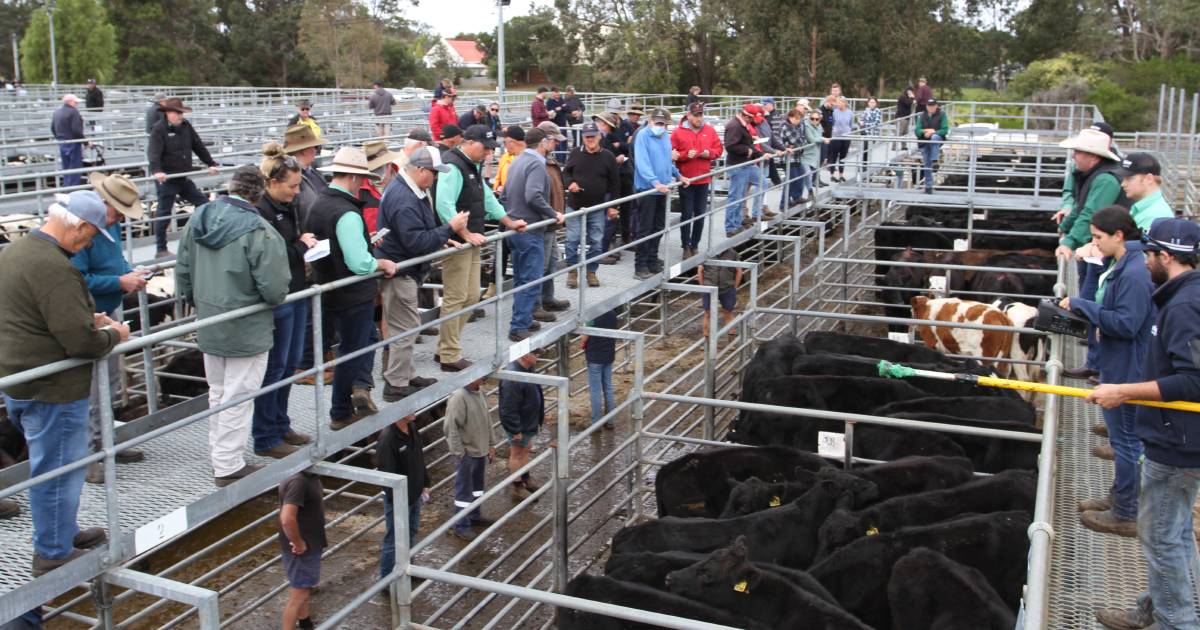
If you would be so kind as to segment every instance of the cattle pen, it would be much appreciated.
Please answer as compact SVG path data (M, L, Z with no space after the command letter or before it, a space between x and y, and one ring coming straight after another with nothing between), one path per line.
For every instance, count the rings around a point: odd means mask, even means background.
M819 187L813 203L790 205L778 216L730 237L709 228L696 256L684 258L675 214L664 231L664 273L637 281L628 262L602 268L602 287L565 288L566 266L553 273L557 291L572 301L570 312L525 342L510 344L503 333L516 287L502 282L495 296L481 302L485 318L464 329L471 369L439 377L437 383L337 432L328 427L329 385L293 387L291 418L316 440L282 461L264 460L264 470L225 488L212 487L203 422L213 413L204 395L164 397L164 383L203 379L172 371L171 360L195 350L194 331L268 308L256 305L199 321L175 298L155 300L143 290L123 317L140 323L141 334L122 345L121 403L141 403L137 413L118 420L105 404L102 451L32 480L23 462L0 471L0 497L19 500L24 514L0 523L0 624L44 603L57 628L262 627L284 588L275 549L273 501L258 500L289 475L310 467L327 479L331 540L325 558L353 557L321 592L320 627L464 628L553 627L556 608L567 608L670 628L726 627L563 594L572 579L601 565L615 530L653 515L655 470L685 453L720 446L738 412L754 410L844 423L844 466L854 465L854 427L877 426L963 434L1039 444L1040 454L1020 621L1022 628L1093 628L1096 606L1131 602L1145 578L1137 543L1098 536L1080 528L1075 500L1104 494L1112 474L1087 453L1097 412L1074 399L1040 398L1041 435L863 414L773 406L739 401L742 371L762 341L824 329L886 337L889 327L929 326L1033 335L1048 341L1045 357L999 359L1000 364L1041 366L1049 383L1058 385L1062 368L1080 361L1082 348L1069 339L1024 327L920 320L888 310L879 282L892 268L944 270L940 284L898 288L899 293L1022 299L1063 296L1074 283L1073 264L1044 269L891 260L885 255L905 249L877 245L878 231L952 235L949 252L971 250L979 238L1002 236L1034 239L1045 234L979 227L997 216L1043 215L1058 208L1065 153L1056 143L1101 118L1091 105L950 102L947 107L957 127L944 144L937 190L925 195L915 185L920 159L889 111L878 136L859 136L849 182ZM471 505L505 511L471 543L447 543L456 515L431 508L414 546L408 548L405 478L375 471L368 461L379 429L407 415L421 413L435 500L446 504L454 478L436 410L453 390L483 376L541 384L555 420L523 471L489 470L488 490ZM376 121L365 108L365 91L127 87L109 88L110 110L96 119L92 141L105 146L105 162L82 169L128 172L152 197L139 110L155 90L185 96L223 171L255 160L260 144L281 134L290 103L304 97L330 106L322 121L332 145L360 143L373 135ZM11 240L43 213L56 192L55 143L32 129L48 127L50 89L32 85L25 101L0 96L0 146L7 160L0 170L0 223ZM105 483L85 487L79 522L108 528L113 542L41 578L31 578L27 490L37 482L105 461ZM1157 131L1116 136L1123 149L1151 150L1163 163L1168 197L1182 216L1195 216L1200 199L1196 192L1196 98L1163 86ZM579 335L615 337L624 396L605 418L619 421L614 434L571 413L589 394ZM697 283L693 270L699 265L740 267L747 279L737 317L721 325L713 308L708 339L698 333L700 297L717 291ZM1047 293L956 289L952 276L978 270L1040 278ZM396 565L389 576L378 579L374 558L383 523L382 488L395 490ZM174 261L153 259L146 220L125 226L129 259L166 273ZM730 171L767 166L761 159L747 166L719 168L711 190L707 224L719 227L724 217ZM963 227L891 226L917 205L961 216ZM682 110L682 95L583 94L589 112L613 98ZM526 469L551 480L529 497L510 506L507 485ZM535 347L548 348L534 375L507 370L510 361ZM0 389L80 364L64 361L0 379ZM419 103L397 108L393 131L425 124ZM348 281L292 293L288 301L308 300L319 323L322 295ZM522 119L530 95L509 92L501 107L510 120ZM432 343L414 347L418 374L433 375ZM747 98L731 96L709 105L717 124ZM624 326L616 330L589 327L592 318L615 308ZM145 462L116 466L116 453L136 447L149 451ZM221 189L225 177L195 173L204 191ZM508 234L493 233L489 260L500 260ZM422 312L422 330L448 320L433 307ZM319 362L290 383L357 355ZM629 200L620 199L570 213L577 218ZM739 261L708 260L731 246L739 251ZM770 185L765 200L778 205L782 185ZM419 329L377 341L375 350ZM170 319L154 318L154 309L169 309ZM99 369L102 393L109 375Z

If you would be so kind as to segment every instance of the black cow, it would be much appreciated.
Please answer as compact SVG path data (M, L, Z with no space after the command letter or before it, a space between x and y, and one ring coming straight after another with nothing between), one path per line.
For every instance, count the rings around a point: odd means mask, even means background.
M1008 606L1016 609L1025 575L1027 542L1026 530L1031 520L1029 512L998 512L989 514L966 516L945 522L859 538L813 566L810 570L847 610L874 628L894 628L887 600L887 589L893 566L913 549L928 547L955 561L979 570Z
M964 419L975 419L1023 423L1031 426L1036 423L1036 411L1032 404L1017 397L1003 397L998 399L986 396L966 396L962 397L928 397L890 402L874 409L875 415L890 416L901 413L932 413L960 417ZM982 391L989 388L980 388L976 391Z
M837 605L795 586L787 580L769 571L761 570L747 560L748 554L745 537L738 537L729 548L717 550L700 562L668 574L666 582L669 591L732 613L741 618L770 625L775 628L807 628L815 630L870 630L867 626Z
M606 577L583 574L570 581L565 591L566 595L585 599L630 607L701 621L756 630L772 630L772 625L749 622L730 613L702 603L641 584L625 582ZM561 630L657 630L659 626L641 623L560 607L557 612L558 616L557 627Z
M988 472L997 472L1009 469L1037 469L1041 443L959 434L944 434L960 446L965 456L971 459L977 471ZM893 413L893 417L932 422L962 425L1010 431L1033 433L1041 433L1038 428L1022 422L993 421L930 413Z
M147 308L148 318L152 329L170 320L174 314L174 298L161 296L147 293ZM141 332L141 320L137 293L123 295L122 310L124 319L128 321L131 333Z
M853 442L853 455L860 458L885 461L909 457L931 457L966 458L966 451L953 439L947 434L928 430L906 429L898 429L876 425L860 424L855 427Z
M722 512L731 489L737 482L753 477L769 481L794 480L797 470L815 470L829 466L828 462L812 453L780 446L768 446L757 448L729 447L688 454L678 458L661 467L656 477L655 486L659 516L698 517L717 518Z
M876 491L874 484L855 476L846 474L831 468L825 468L818 473L821 477L815 486L794 502L781 507L730 519L682 518L668 517L624 528L615 535L612 542L612 553L651 552L677 550L700 552L710 552L730 544L738 535L746 535L750 539L751 559L804 569L810 564L816 552L816 531L827 515L838 507L846 507L874 498Z
M162 375L158 377L160 396L163 406L170 406L178 403L183 399L189 399L208 393L208 387L206 382L174 377L169 374L175 374L205 378L205 373L202 354L195 350L188 350L171 358L161 371Z
M805 356L806 352L803 342L797 336L781 335L760 345L749 364L742 371L742 400L752 400L755 395L757 384L765 380L795 373L794 364Z
M905 527L934 524L967 513L986 513L1019 510L1032 512L1035 492L1036 480L1030 471L1011 470L951 488L895 497L855 512L839 509L832 512L819 529L818 560L826 556L860 537L895 531Z
M794 502L806 493L816 484L818 477L815 473L803 470L796 470L796 480L767 483L754 476L739 483L732 488L720 518L732 518L765 510Z
M980 365L976 360L950 358L935 350L923 346L893 341L888 339L823 331L809 331L803 338L804 346L809 354L846 354L905 364L921 364L940 371L969 371L978 369Z
M878 499L882 501L899 496L955 487L969 482L975 477L970 460L960 457L929 456L931 457L905 457L879 464L851 470L851 474L859 476L875 484L878 492Z
M800 355L792 362L790 375L806 375L879 377L878 366L880 360L861 356L821 353L823 354ZM997 388L987 388L960 381L950 381L912 376L904 381L934 396L954 397L959 396L991 396L1014 397L1018 396L1014 391ZM935 370L939 367L933 364L913 363L905 363L909 368ZM971 372L981 375L990 375L990 370L981 367Z
M893 627L908 630L1010 630L1016 626L1016 616L979 570L956 562L931 549L917 548L900 559L892 568L887 594L892 616Z
M605 575L611 578L627 582L634 582L661 589L666 589L666 577L669 573L692 566L706 558L705 554L681 551L669 551L665 552L645 552L612 554L605 566ZM804 571L764 562L751 562L757 569L778 575L797 587L831 603L836 603L836 599L814 578Z

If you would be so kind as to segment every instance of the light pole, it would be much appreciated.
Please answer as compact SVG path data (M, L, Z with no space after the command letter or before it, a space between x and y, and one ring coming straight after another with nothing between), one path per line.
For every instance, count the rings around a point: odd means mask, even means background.
M11 33L11 40L13 55L14 74L16 83L20 83L21 79L21 73L19 57L18 37L16 33Z
M58 80L54 25L54 18L55 0L48 0L47 5L47 9L49 20L49 34L50 54L52 69L52 86L57 86Z
M503 8L510 4L510 0L497 0L498 16L497 38L498 56L498 99L502 105L504 101L505 83L505 68L504 45L504 29Z

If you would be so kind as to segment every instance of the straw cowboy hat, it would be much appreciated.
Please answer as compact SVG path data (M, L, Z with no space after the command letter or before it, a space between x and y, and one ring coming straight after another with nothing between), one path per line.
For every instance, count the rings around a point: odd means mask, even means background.
M359 175L378 180L380 178L368 168L368 161L365 153L357 147L342 147L336 153L333 161L329 166L317 169L322 172L327 172L335 174L342 174Z
M158 103L158 109L161 111L175 111L181 113L188 113L193 111L191 108L184 105L182 99L176 97L168 98Z
M139 189L126 175L120 174L105 175L98 172L91 172L88 177L89 183L95 191L105 202L113 207L126 217L136 220L142 218L144 213Z
M1093 154L1115 162L1121 159L1113 153L1110 148L1111 138L1101 131L1092 129L1084 129L1076 136L1060 142L1060 147Z
M386 141L382 140L372 140L364 143L363 150L368 161L367 168L372 171L376 170L385 164L390 163L399 158L400 154L390 150Z
M309 125L302 123L298 123L287 128L284 137L284 149L285 153L292 154L311 147L316 147L324 145L325 141L316 135Z

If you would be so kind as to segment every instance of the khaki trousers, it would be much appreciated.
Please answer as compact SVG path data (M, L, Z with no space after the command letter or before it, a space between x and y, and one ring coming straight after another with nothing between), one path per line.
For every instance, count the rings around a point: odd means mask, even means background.
M405 275L397 275L392 278L383 280L381 284L383 306L389 336L416 329L420 323L418 307L418 297L419 285L412 277ZM412 352L415 336L410 336L393 342L390 346L389 359L384 369L383 376L386 382L394 387L407 387L413 375Z
M209 416L209 442L211 460L215 477L224 477L236 472L245 465L244 450L251 432L253 407L254 400L250 400ZM214 408L235 398L261 387L267 366L268 352L246 357L220 357L207 354L203 355L206 377L209 387L209 407Z
M460 316L443 322L440 328L437 355L441 363L454 363L461 359L460 333L470 314L470 310L479 300L481 267L480 248L474 247L451 255L444 259L442 272L443 286L443 299L441 307L441 317L460 311L467 311Z

